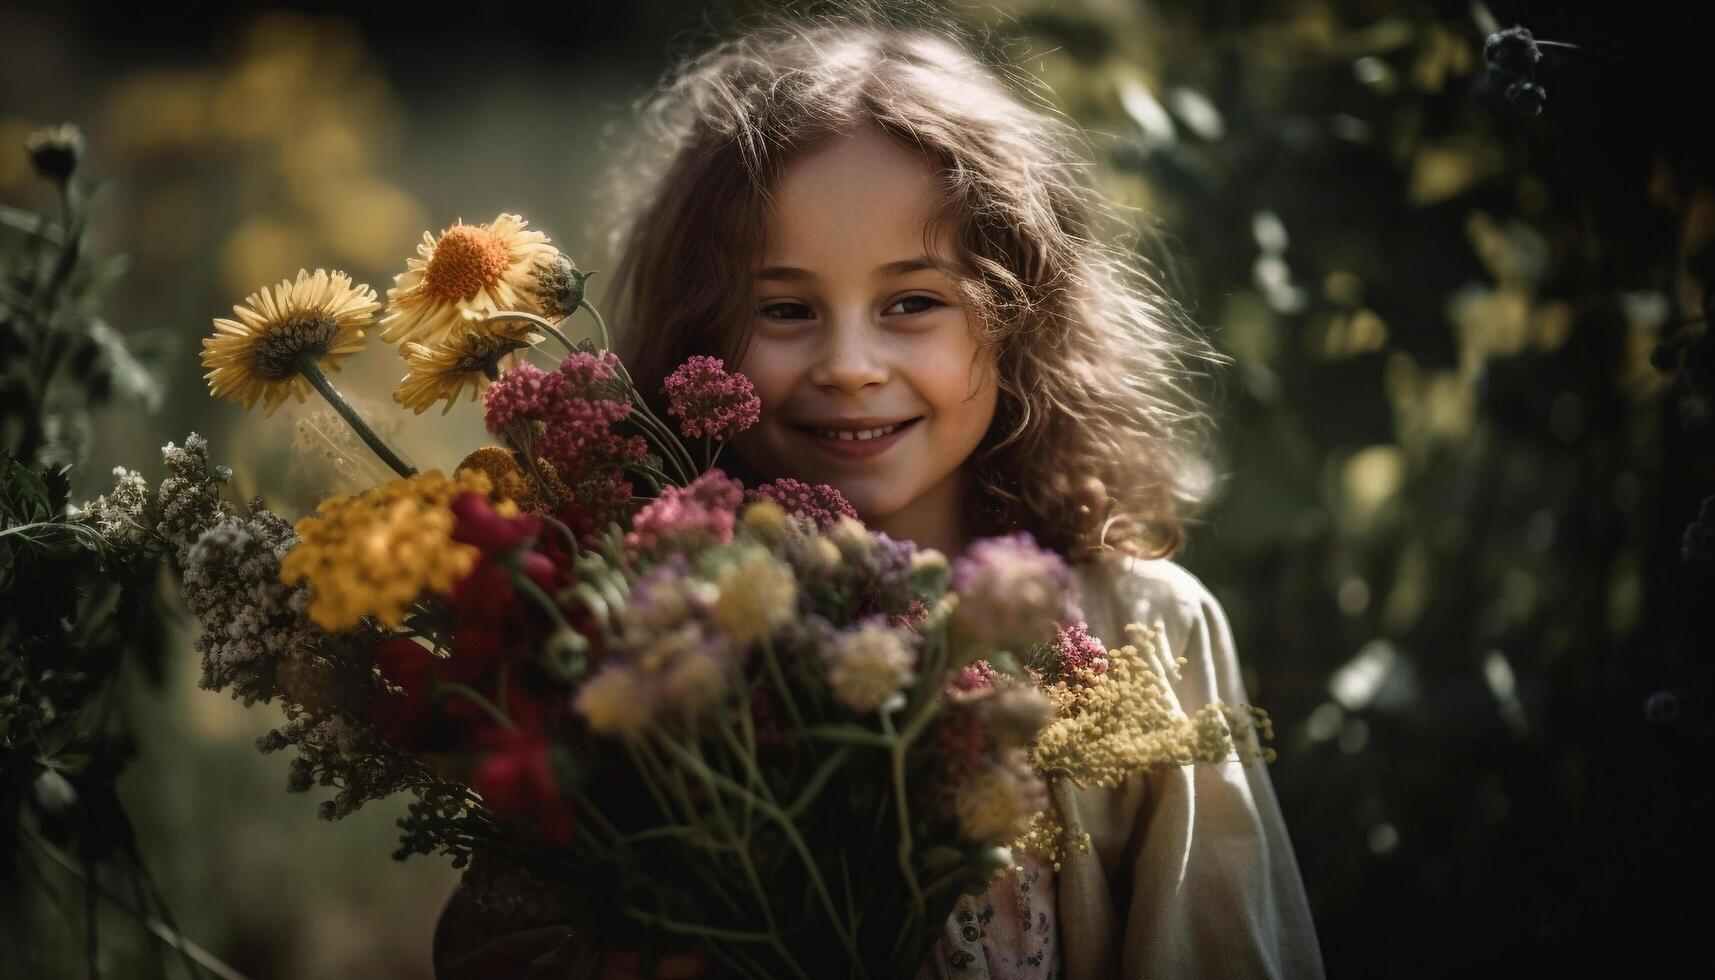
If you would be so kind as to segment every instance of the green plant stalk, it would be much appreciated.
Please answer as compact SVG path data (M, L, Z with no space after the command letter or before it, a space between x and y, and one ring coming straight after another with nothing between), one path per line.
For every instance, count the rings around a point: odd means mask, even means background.
M82 880L101 896L144 924L148 931L159 940L223 980L246 980L246 976L220 960L143 909L135 908L99 881L85 876L69 856L28 828L21 828L27 839L63 869Z
M611 337L605 320L597 308L586 299L580 299L579 308L588 311L595 320L602 339L602 345L604 349L612 349ZM593 270L589 275L594 275Z
M791 820L774 799L765 781L759 780L762 792L756 803L757 809L777 824L804 865L814 888L848 955L856 959L857 953L852 937L842 925L830 893L812 854ZM650 731L675 760L701 777L712 780L730 793L743 797L757 795L721 774L710 771L696 756L682 747L666 731L651 723ZM754 768L754 760L744 759L745 764Z
M402 477L416 476L417 471L404 462L371 428L330 382L312 356L304 355L299 358L298 370L336 411L380 459Z
M440 690L461 695L471 700L505 727L513 731L520 730L504 711L479 692L465 684L447 681L437 681L436 686Z
M627 743L635 767L641 772L649 771L645 785L651 785L651 793L655 794L652 783L659 780L677 791L677 800L684 809L686 823L699 823L695 807L684 790L646 741L634 743ZM778 929L767 894L751 861L747 845L739 841L731 832L730 826L723 825L732 841L732 849L746 878L770 934L778 936ZM776 938L775 949L799 976L806 976ZM657 795L663 814L671 818L671 811ZM718 795L711 786L711 794L718 810ZM663 732L660 737L666 738Z
M795 728L804 729L803 718L787 685L785 677L774 651L771 637L764 636L762 644L765 665L784 702Z

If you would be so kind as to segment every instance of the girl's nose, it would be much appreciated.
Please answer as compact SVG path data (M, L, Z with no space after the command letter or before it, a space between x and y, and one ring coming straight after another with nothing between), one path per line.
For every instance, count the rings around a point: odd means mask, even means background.
M811 381L819 386L834 388L844 392L855 393L868 386L884 384L889 375L885 354L873 332L866 324L848 319L844 322L833 324L824 333L823 343L809 376Z

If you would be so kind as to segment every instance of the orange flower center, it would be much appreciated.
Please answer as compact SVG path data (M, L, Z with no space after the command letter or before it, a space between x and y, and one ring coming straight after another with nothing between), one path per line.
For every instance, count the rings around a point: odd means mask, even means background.
M497 285L510 265L510 253L504 240L494 232L480 227L460 224L449 229L440 237L425 271L424 289L436 299L445 302L457 302L472 299L480 289Z

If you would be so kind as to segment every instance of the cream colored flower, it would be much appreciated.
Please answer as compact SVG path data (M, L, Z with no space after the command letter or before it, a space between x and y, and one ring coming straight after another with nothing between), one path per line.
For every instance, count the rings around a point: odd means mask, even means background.
M318 269L313 274L301 269L295 281L283 280L271 289L259 290L233 309L237 319L215 318L215 335L203 339L202 365L209 370L206 376L212 395L231 399L249 409L260 400L269 416L290 396L304 403L312 388L301 372L306 359L322 367L338 371L341 360L363 348L365 331L379 305L373 288L353 284L348 274Z
M438 237L425 233L416 258L408 259L406 271L395 277L395 286L388 290L387 312L381 321L382 339L388 342L414 341L429 344L446 343L468 324L500 311L542 312L536 289L539 267L555 266L560 255L543 232L527 230L525 218L502 213L493 223L481 225L458 223L444 230Z
M401 348L410 370L392 394L396 402L420 415L437 401L445 399L442 415L447 414L468 388L473 400L492 383L488 372L501 370L505 359L514 352L541 341L541 336L531 332L529 321L506 320L482 326L467 326L445 343L425 344L406 342Z
M761 546L739 549L734 559L720 568L714 579L719 592L711 611L720 630L735 647L742 648L770 635L793 618L797 611L798 593L796 581L790 568Z

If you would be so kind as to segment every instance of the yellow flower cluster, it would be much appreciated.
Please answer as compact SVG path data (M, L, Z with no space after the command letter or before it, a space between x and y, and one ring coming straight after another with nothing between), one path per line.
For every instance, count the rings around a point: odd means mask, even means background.
M323 501L317 512L296 522L299 541L281 562L280 579L287 586L307 581L312 593L310 619L330 630L351 629L368 614L389 627L398 626L410 604L425 592L446 596L476 562L478 549L451 540L454 518L449 505L462 492L490 493L492 485L485 473L463 469L450 481L437 470L389 482L357 496L336 496Z
M741 648L772 634L797 614L798 592L792 569L763 547L742 547L732 560L721 566L714 577L719 591L711 610L716 623L734 647Z
M1152 668L1146 649L1153 651L1154 632L1133 624L1127 630L1133 642L1109 651L1107 671L1100 673L1077 669L1043 688L1059 715L1037 737L1033 752L1033 764L1051 779L1069 779L1078 785L1117 786L1130 775L1156 766L1182 766L1200 762L1220 762L1235 757L1245 761L1259 757L1272 762L1274 751L1262 747L1259 740L1273 737L1267 712L1250 706L1237 710L1217 700L1188 715L1175 703L1164 677ZM1015 846L1058 863L1068 847L1076 847L1082 835L1067 831L1051 811L1044 811ZM1171 674L1182 661L1167 668Z

